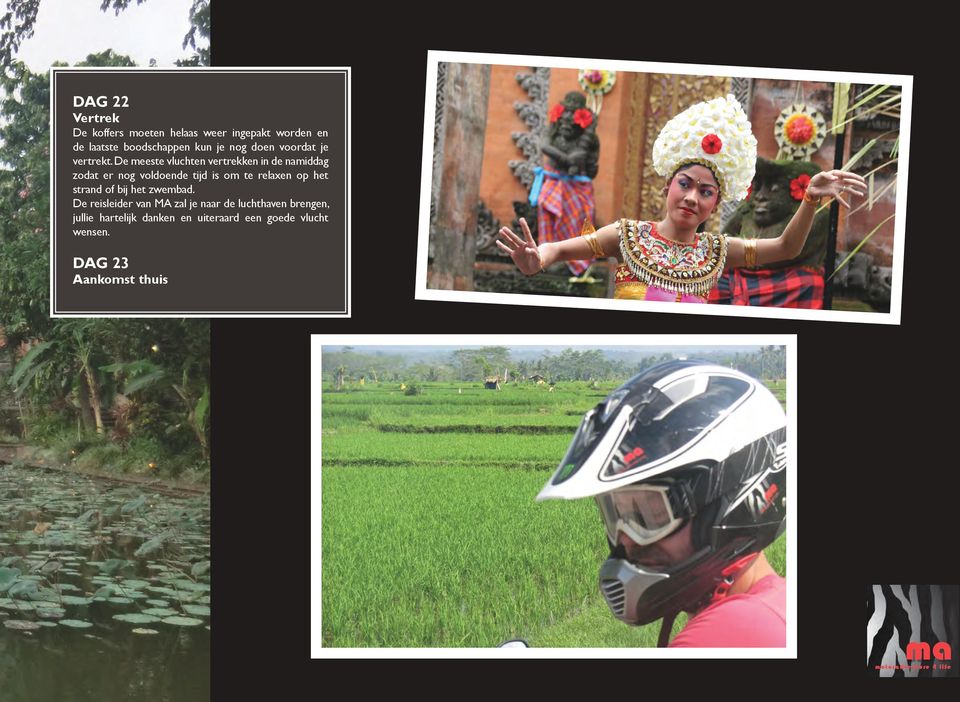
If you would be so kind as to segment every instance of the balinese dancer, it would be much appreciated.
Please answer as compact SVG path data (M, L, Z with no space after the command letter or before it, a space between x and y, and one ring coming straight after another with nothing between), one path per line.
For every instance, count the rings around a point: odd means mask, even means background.
M803 196L803 202L780 236L772 239L740 239L698 230L725 198L735 202L744 199L754 176L757 143L745 113L732 95L693 105L670 120L661 131L653 147L653 165L658 174L667 177L665 215L659 223L624 219L582 236L558 242L536 244L524 219L520 221L524 239L503 226L497 246L509 254L523 274L534 275L557 261L616 256L619 262L614 298L706 303L711 289L724 268L751 267L794 258L800 254L822 197L833 197L849 208L846 196L866 194L866 183L860 175L838 170L817 173L810 179Z

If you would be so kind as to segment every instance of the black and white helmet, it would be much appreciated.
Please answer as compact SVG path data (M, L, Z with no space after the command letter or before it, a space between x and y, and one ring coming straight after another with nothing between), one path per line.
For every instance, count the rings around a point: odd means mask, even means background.
M600 570L600 588L616 617L631 624L644 624L683 610L693 611L724 591L740 569L784 530L786 511L786 449L785 414L775 396L757 380L737 371L697 361L677 361L660 364L632 378L585 415L561 464L536 499L595 497L598 504L612 554ZM694 556L664 569L647 568L627 561L617 539L620 531L639 545L653 543L675 531L691 520Z

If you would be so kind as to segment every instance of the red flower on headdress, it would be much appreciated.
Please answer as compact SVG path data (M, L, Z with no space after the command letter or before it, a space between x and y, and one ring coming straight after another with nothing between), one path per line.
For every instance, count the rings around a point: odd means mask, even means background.
M809 175L805 174L802 174L790 182L790 190L792 198L796 200L802 200L808 185L811 179Z
M708 134L702 140L701 145L705 153L712 155L718 153L722 147L722 143L719 137L715 134Z
M748 185L747 193L745 199L745 200L749 200L750 197L752 193L752 183L749 187Z
M550 123L555 123L560 117L564 111L564 107L562 104L558 103L551 108L548 114L548 116Z
M573 119L576 124L585 129L591 125L593 121L593 115L591 111L583 108L575 110Z

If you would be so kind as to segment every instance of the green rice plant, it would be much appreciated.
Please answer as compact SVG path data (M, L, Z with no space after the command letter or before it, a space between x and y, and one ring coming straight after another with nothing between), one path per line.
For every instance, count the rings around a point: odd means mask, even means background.
M384 433L371 430L324 436L322 447L323 464L327 466L344 465L366 466L389 465L439 466L446 465L494 465L549 469L555 468L563 457L570 441L569 434L545 434L509 435L467 433L410 434L402 433Z
M660 624L632 628L614 619L595 586L598 570L608 551L593 500L533 502L536 495L564 454L583 413L605 396L581 384L550 393L541 386L509 386L500 392L425 382L423 395L407 397L396 387L375 386L323 396L322 597L324 646L399 647L493 646L509 638L524 638L536 646L592 647L655 646ZM768 560L781 575L785 567L785 538L767 548ZM783 382L770 387L784 402ZM676 632L686 620L681 616L673 627Z
M563 619L595 586L596 568L606 549L593 501L535 503L534 498L544 482L543 475L495 469L480 471L463 468L365 469L325 469L323 473L322 626L325 646L492 646L512 636L528 635Z
M441 468L405 468L325 469L323 473L322 629L325 646L422 647L472 646L489 647L512 637L526 638L532 645L584 647L655 646L660 624L636 628L621 623L610 614L596 587L597 572L608 551L593 500L536 503L533 499L543 484L543 475L497 469ZM783 574L786 541L783 537L766 550L775 569ZM682 618L675 624L675 632L684 625Z

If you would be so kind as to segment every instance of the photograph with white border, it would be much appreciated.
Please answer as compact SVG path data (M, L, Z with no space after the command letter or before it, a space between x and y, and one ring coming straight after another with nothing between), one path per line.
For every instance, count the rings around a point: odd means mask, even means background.
M416 299L897 324L900 320L912 84L911 75L428 51L416 279ZM691 174L707 197L689 201L673 193L690 180Z
M648 658L797 658L797 517L796 496L797 336L793 335L604 335L579 338L568 335L313 335L311 337L311 658ZM740 567L780 584L776 646L767 639L700 639L684 612L664 630L684 645L665 647L661 621L673 613L660 607L665 589L642 578L694 578L697 603L672 600L663 607L704 613L724 598ZM606 593L610 567L633 569L633 544L625 535L658 553L681 541L688 546L660 564L638 565L640 575L626 579L628 605L624 613ZM670 520L623 515L614 528L601 498L623 495L624 480L636 491L639 481ZM624 454L625 439L599 474L592 466L617 430L635 444L640 426L661 427ZM687 470L695 464L700 476L739 476L715 491ZM589 452L578 449L601 413L606 424ZM674 488L692 485L686 514ZM755 535L724 552L724 538ZM646 400L627 394L640 388ZM666 424L684 425L675 435ZM668 435L685 437L674 446ZM581 461L570 476L570 461ZM716 409L703 414L704 401Z

